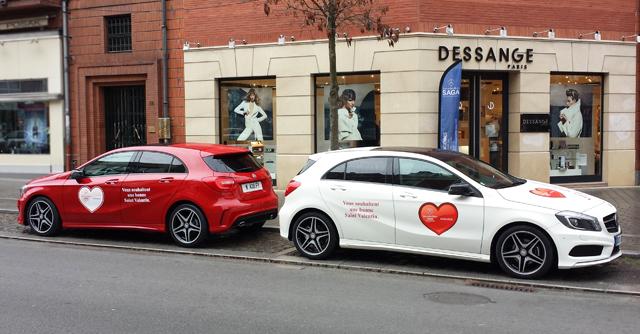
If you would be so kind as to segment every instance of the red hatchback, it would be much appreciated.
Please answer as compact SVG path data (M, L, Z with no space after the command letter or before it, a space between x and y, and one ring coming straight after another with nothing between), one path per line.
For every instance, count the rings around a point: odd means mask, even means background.
M247 149L229 146L208 144L178 144L180 145L131 147L114 150L97 157L75 170L36 179L24 186L18 203L20 224L29 225L37 235L51 236L63 228L102 228L135 229L168 232L179 246L192 247L202 243L210 233L220 233L232 228L259 229L266 221L277 217L278 201L273 189L269 172L256 161Z

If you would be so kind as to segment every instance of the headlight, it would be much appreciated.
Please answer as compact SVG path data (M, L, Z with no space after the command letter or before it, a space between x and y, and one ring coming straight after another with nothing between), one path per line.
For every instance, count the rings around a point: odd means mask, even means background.
M556 214L557 219L563 224L569 228L578 230L595 231L601 231L602 229L597 219L594 217L589 216L581 213L569 211L563 211Z

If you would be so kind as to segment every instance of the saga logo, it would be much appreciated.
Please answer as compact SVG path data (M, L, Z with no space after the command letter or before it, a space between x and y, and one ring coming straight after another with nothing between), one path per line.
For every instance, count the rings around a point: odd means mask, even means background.
M460 88L456 86L453 80L454 79L449 79L447 83L447 87L442 88L442 96L456 96L460 95Z

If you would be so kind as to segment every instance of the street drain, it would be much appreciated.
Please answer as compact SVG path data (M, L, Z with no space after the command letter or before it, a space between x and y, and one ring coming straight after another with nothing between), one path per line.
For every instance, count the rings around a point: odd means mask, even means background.
M474 294L455 292L436 292L434 293L423 294L425 298L433 302L444 304L455 305L479 305L483 304L494 303L492 300L484 296Z
M464 284L472 286L486 288L504 290L524 292L530 293L534 293L536 290L530 287L514 284L501 284L484 282L472 281L468 281Z

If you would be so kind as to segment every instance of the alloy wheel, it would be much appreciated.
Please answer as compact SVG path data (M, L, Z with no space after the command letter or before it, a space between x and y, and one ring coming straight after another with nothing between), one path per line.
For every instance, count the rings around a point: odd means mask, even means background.
M55 217L54 212L50 204L43 200L37 200L31 204L29 211L29 223L32 229L39 234L46 234L52 229L54 225L54 221Z
M310 217L304 218L297 226L295 235L296 241L302 251L309 255L314 256L320 255L328 249L331 242L331 237L329 228L326 222L317 217L311 216Z
M193 244L198 238L202 231L202 223L198 214L192 208L185 207L176 212L173 216L171 223L171 228L173 236L182 244Z
M532 275L539 271L545 264L549 255L547 250L541 239L533 233L526 231L515 231L506 237L500 248L500 255L504 264L512 271L518 275L527 276Z

